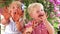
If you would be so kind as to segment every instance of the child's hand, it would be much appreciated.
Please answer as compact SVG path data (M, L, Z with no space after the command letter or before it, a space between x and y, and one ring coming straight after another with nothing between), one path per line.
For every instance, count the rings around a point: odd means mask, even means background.
M26 32L32 32L32 26L28 28L27 27Z
M30 28L26 28L25 33L26 34L31 34L33 29L31 28L33 27L28 27Z
M43 20L46 21L47 20L47 16L45 15L44 14Z
M5 19L8 20L10 18L10 14L7 7L4 7L3 13L2 13Z
M6 26L8 23L6 20L7 19L2 19L1 21L1 25L2 24Z

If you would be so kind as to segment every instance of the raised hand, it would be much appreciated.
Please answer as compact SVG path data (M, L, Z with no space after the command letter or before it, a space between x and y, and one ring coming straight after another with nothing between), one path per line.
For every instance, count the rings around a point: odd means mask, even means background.
M4 7L2 14L7 21L10 17L10 14L8 10L8 7Z

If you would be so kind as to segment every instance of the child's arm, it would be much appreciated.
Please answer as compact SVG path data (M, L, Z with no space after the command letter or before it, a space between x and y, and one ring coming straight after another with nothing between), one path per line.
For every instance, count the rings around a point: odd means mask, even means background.
M16 26L18 31L22 31L23 27L23 24L22 23L18 21L17 23L16 21Z
M2 19L1 22L1 24L5 25L9 24L7 20L6 19Z
M1 24L6 25L7 25L9 20L6 20L2 14L1 17Z
M47 21L46 20L45 24L49 33L50 34L54 34L55 32L53 26Z
M1 22L3 25L5 25L9 23L10 14L7 7L4 7L2 12L2 15L1 16L2 19L1 19ZM3 18L2 18L3 17Z

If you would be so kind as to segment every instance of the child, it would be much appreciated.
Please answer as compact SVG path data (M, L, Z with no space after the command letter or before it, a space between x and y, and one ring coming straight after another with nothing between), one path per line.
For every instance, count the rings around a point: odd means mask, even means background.
M24 25L26 26L26 30L23 32L26 34L54 34L54 29L50 23L48 21L46 15L44 11L43 5L39 3L33 3L28 6L28 11L29 15L34 19L30 21L29 20L28 24Z
M23 34L21 33L23 26L23 22L22 18L23 16L23 12L21 7L23 6L20 4L23 4L18 1L15 1L11 3L7 9L8 9L8 11L6 10L3 11L3 14L6 21L6 23L3 22L2 24L6 24L5 33L6 34Z

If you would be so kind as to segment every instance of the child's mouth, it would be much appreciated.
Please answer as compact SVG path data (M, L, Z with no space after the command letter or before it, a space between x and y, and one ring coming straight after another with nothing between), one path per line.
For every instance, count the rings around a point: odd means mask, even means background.
M42 14L40 15L38 15L38 17L42 17L44 15Z

